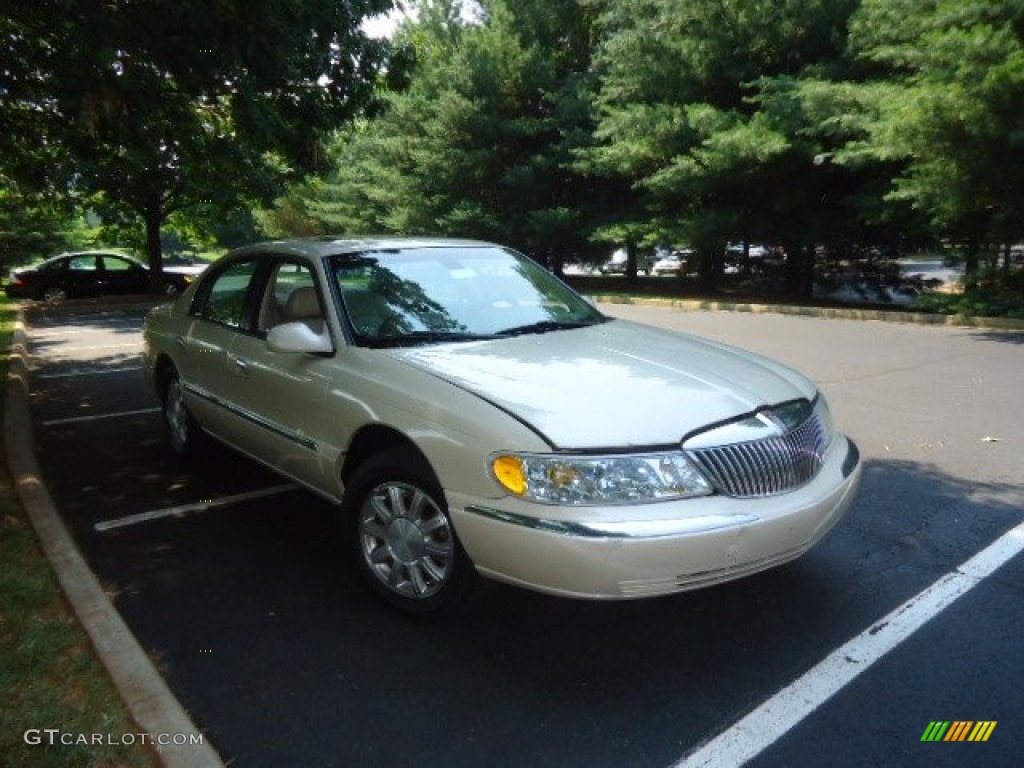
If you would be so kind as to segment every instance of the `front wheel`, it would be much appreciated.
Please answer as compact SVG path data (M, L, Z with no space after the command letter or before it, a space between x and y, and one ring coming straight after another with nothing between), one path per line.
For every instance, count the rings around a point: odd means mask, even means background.
M353 533L352 542L360 573L370 588L391 605L405 612L418 615L435 614L452 608L467 596L476 578L475 570L457 538L440 486L420 457L414 451L398 451L393 454L373 458L355 472L346 493L346 509Z
M62 302L68 298L68 292L62 285L52 285L46 287L41 293L40 299L50 304Z
M174 453L183 457L196 454L202 441L201 429L188 410L183 397L183 391L177 372L172 369L163 377L163 412L165 428L169 443Z

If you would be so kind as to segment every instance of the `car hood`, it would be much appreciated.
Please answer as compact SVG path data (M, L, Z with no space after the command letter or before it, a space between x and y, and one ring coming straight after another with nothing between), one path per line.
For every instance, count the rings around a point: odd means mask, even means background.
M386 350L386 354L478 395L531 426L556 449L634 448L674 445L703 427L746 414L762 406L815 395L814 384L787 367L752 354L687 335L657 329L622 320L612 320L601 325L487 341Z

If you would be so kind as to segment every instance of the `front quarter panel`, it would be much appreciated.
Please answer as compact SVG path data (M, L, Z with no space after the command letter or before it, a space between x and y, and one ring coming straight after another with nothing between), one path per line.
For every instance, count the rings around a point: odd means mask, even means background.
M513 417L468 391L399 361L378 350L348 347L340 350L336 358L335 375L327 393L325 410L329 416L320 420L320 429L354 436L361 427L372 425L388 427L406 436L425 456L443 487L485 498L497 498L503 493L489 474L487 457L496 450L545 451L551 449L534 431ZM343 464L347 454L341 454L338 461ZM335 476L340 478L342 474L340 465Z
M172 325L174 318L172 314L172 305L165 304L154 308L147 313L143 327L143 360L147 381L151 388L159 394L157 376L157 367L159 359L163 356L173 359L173 334Z

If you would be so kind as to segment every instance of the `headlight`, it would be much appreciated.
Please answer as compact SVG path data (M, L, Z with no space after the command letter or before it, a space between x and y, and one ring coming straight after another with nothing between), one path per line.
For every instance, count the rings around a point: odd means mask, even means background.
M680 452L660 454L601 456L592 457L531 454L498 454L491 457L492 475L504 489L517 496L539 503L574 505L606 505L675 499L710 494L714 490L695 465Z

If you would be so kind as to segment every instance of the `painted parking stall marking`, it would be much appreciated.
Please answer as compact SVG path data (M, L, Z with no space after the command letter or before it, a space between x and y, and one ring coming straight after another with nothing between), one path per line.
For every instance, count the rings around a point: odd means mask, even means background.
M101 532L121 528L170 517L183 517L188 514L236 504L298 490L297 486L290 484L283 484L263 489L226 496L194 503L138 513L118 518L98 522L94 524L94 530Z
M732 726L675 764L672 768L724 768L741 765L757 756L810 715L829 699L928 622L1018 554L1024 552L1024 523L1021 523L979 553L914 597L904 603L874 625L831 653L828 657Z
M54 380L96 376L105 376L142 371L137 354L123 355L120 364L99 366L79 365L69 368L64 366L80 353L87 353L86 357L105 350L125 350L138 351L144 345L134 329L132 338L106 342L102 340L111 338L111 333L123 333L125 329L124 322L97 321L85 327L69 328L37 327L32 329L32 342L55 343L54 347L45 351L35 350L28 356L36 363L30 369L34 378L41 380ZM44 427L52 427L153 414L160 412L159 408L150 407L120 411L46 419L39 423ZM88 343L89 339L101 343Z
M160 412L160 408L153 407L128 411L98 414L84 416L68 417L45 420L41 422L44 427L59 426L76 423L84 423L110 419L139 416L140 415L146 415Z
M88 327L70 328L37 328L33 330L32 341L53 344L52 348L30 355L37 363L32 376L40 380L54 380L137 373L144 368L136 362L137 354L126 355L121 364L99 366L79 365L69 368L62 366L80 353L87 353L79 362L84 362L95 353L110 350L137 350L144 346L135 329L136 338L106 342L111 332L123 332L126 326L119 320L115 323L105 320L90 323ZM191 514L261 499L297 490L297 486L285 483L265 488L159 509L155 509L98 522L93 525L95 531L101 533L153 521L170 518L181 518ZM44 427L54 427L152 415L162 412L160 407L141 408L44 419L39 423Z
M135 365L129 366L99 369L79 368L61 372L41 373L36 375L36 378L43 380L78 377L83 376L103 375L142 371L142 366Z

